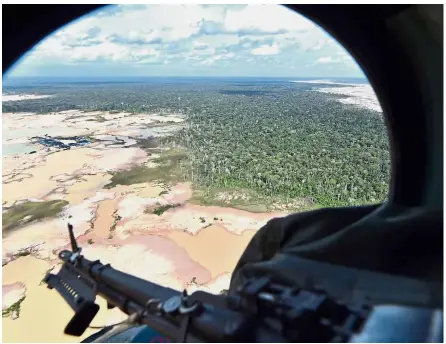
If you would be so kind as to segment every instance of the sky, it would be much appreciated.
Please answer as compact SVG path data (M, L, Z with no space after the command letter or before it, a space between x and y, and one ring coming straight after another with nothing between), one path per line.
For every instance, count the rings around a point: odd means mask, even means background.
M275 77L364 77L363 73L350 55L326 32L308 19L280 5L180 5L166 4L162 5L114 5L105 7L73 22L47 37L30 51L13 67L8 76L94 77L133 76L238 76Z

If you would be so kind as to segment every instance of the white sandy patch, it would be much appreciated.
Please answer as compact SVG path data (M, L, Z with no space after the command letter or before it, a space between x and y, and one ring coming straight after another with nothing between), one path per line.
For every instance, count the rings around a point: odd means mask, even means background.
M379 112L383 112L377 97L373 89L370 85L358 85L354 86L337 87L329 88L320 88L316 90L319 92L331 94L344 95L348 97L336 100L345 104L354 105L365 108L373 110Z
M133 184L133 188L136 192L136 193L139 197L148 198L157 198L159 202L160 201L159 197L160 193L164 191L164 188L160 185L149 183L142 183L140 184Z
M274 217L278 214L254 214L240 210L222 207L203 207L188 204L175 208L169 209L159 216L155 214L142 214L138 208L139 217L136 210L129 219L116 227L116 232L120 238L125 238L129 236L134 232L141 233L154 233L161 230L175 230L196 235L203 229L210 225L216 224L224 226L229 232L236 234L241 234L249 230L258 230L270 219ZM214 221L214 217L218 219Z
M76 110L74 109L72 110L66 110L58 112L59 114L70 115L80 115L84 113L80 110Z
M157 203L161 203L166 204L161 199L157 198L144 198L134 195L127 195L123 200L119 202L117 209L117 214L124 220L134 218L143 214L146 207L149 206L153 206L157 204Z
M295 83L314 84L321 84L338 85L357 85L359 84L346 83L333 81L331 80L319 80L315 79L317 80L301 80L289 81Z
M81 114L83 114L87 116L97 116L102 115L106 112L102 111L92 111L90 112L81 112Z
M57 220L51 220L32 224L13 231L6 236L2 240L3 247L2 252L2 263L5 264L13 260L15 254L24 251L32 249L33 254L40 258L46 259L52 256L52 249L68 244L68 231L66 230L65 239L59 236L60 231Z
M104 143L111 144L115 143L116 147L117 146L121 146L120 147L124 146L128 146L136 144L136 140L133 139L125 136L117 135L112 135L103 134L99 135L94 135L93 138L98 140L105 141ZM122 144L120 142L125 142Z
M33 115L21 113L6 113L2 115L3 131L3 142L9 142L6 140L29 139L36 136L43 136L47 134L51 136L70 136L87 135L91 132L84 127L78 128L72 126L67 126L63 121L66 119L67 115L55 114L47 114L43 115L33 114Z
M122 136L100 135L103 137L108 137L106 142L104 142L108 145L108 149L115 148L120 148L129 147L136 144L137 142L136 140L128 137Z
M116 232L123 238L130 236L132 232L148 233L166 229L184 231L196 235L201 229L207 225L207 223L203 223L198 215L198 214L181 211L177 209L169 209L160 215L152 214L144 214L137 217L132 217L122 225L118 225L116 228Z
M15 95L6 95L2 94L2 100L3 102L12 101L31 100L34 99L40 99L52 97L51 95L31 95L27 94Z
M146 182L144 183L140 183L128 185L118 185L110 189L112 191L122 196L128 195L132 194L139 197L147 199L148 198L158 198L160 193L165 190L161 185L154 183Z
M67 234L67 223L70 222L73 226L75 235L78 236L85 233L90 227L90 221L95 217L97 208L100 201L114 198L114 194L110 193L98 192L96 195L86 200L79 204L67 207L58 220L58 225L61 234Z
M153 114L148 116L150 117L149 118L156 121L163 122L172 122L179 123L184 121L184 118L168 115L170 116L165 115L161 115Z
M348 97L336 100L342 103L352 105L373 110L378 112L382 112L382 108L374 91L370 84L347 83L330 80L299 80L297 81L290 81L294 83L316 84L339 85L344 85L341 87L319 88L313 88L313 90L324 93L330 94L343 95Z
M24 297L26 292L26 288L24 284L19 282L11 284L2 286L2 310L4 310L10 307Z
M207 225L213 221L204 214L200 212L187 210L179 209L172 214L169 218L169 225L173 228L179 230L183 230L191 234L196 235L203 228Z
M115 195L115 193L114 192L106 191L97 191L95 196L92 197L87 200L94 203L102 202L101 201L105 200L109 200L114 199Z
M115 229L116 235L121 239L125 239L130 237L134 233L147 233L156 232L160 227L167 230L168 226L164 218L158 216L153 214L143 214L139 213L136 217L127 218L127 221L124 222L124 224L118 224Z
M146 129L148 125L159 123L165 123L172 122L179 123L184 121L184 119L178 116L163 116L155 114L139 114L121 113L117 114L103 113L99 114L107 121L103 122L98 122L92 114L96 115L96 114L89 112L77 115L75 118L69 118L64 121L69 125L78 128L93 130L96 135L106 134L115 135L139 136L137 135L133 135L143 129Z
M91 164L92 167L100 171L105 172L130 169L132 166L141 164L147 161L147 153L140 148L136 147L132 147L128 148L116 148L108 149L101 151L95 151L91 153L93 160Z
M192 234L197 234L201 229L209 224L217 224L222 225L229 231L236 234L241 234L247 230L258 230L270 219L278 215L278 213L274 214L255 214L240 210L215 206L211 207L197 206L188 204L183 207L173 209L172 211L168 213L169 217L168 221L170 226L173 228L186 231ZM219 220L214 220L215 217Z
M103 118L111 118L104 123L100 123L103 127L105 123L108 130L119 129L132 126L142 126L153 123L155 121L149 117L151 116L147 114L137 114L133 115L125 115L117 117L117 116L110 115ZM77 119L78 123L83 119Z
M105 119L110 120L114 120L122 118L126 116L130 116L131 114L132 113L125 112L115 113L111 114L108 112L102 115Z

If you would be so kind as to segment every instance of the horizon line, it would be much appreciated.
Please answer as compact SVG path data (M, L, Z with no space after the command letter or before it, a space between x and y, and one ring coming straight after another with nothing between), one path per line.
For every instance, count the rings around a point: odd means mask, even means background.
M87 78L91 79L96 78L304 78L308 79L333 78L339 78L362 79L368 79L364 76L245 76L241 75L221 76L208 76L210 75L202 76L203 75L185 76L172 75L166 76L155 75L145 76L137 76L133 75L123 76L41 76L31 75L27 76L21 75L13 75L9 76L5 75L4 74L3 79L12 78L73 78Z

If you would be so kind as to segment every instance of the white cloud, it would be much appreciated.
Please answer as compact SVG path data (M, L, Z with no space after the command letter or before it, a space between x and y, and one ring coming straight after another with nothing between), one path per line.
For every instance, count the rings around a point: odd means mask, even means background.
M203 58L200 63L203 65L209 65L213 64L218 61L229 60L233 59L235 56L235 54L233 53L229 53L225 54L216 55L208 57L207 56L204 60Z
M275 55L279 54L280 50L278 46L279 45L273 44L275 45L263 45L259 47L252 50L251 53L253 55Z
M217 55L201 60L200 64L205 65L209 65L213 64L217 61L222 59L221 55Z
M221 67L222 73L243 74L246 70L262 72L267 68L269 73L287 74L294 59L299 59L299 64L295 66L294 73L310 73L316 77L318 70L326 70L330 65L351 66L350 70L358 69L348 54L325 32L309 20L281 6L275 5L167 5L121 5L108 7L88 17L83 18L63 28L45 40L26 56L22 65L28 66L23 71L36 70L52 70L48 66L56 66L55 70L63 70L64 66L74 66L78 63L80 72L89 66L94 71L94 66L106 66L113 75L115 65L131 70L137 67L139 71L151 64L175 66L177 75L179 70L196 70L200 66L211 66L216 70Z
M311 47L307 50L314 51L318 51L320 50L329 44L329 40L327 39L320 39Z
M333 58L330 56L326 57L322 57L316 60L316 64L323 64L330 63L334 62Z
M194 41L193 40L192 45L195 49L200 50L204 49L208 47L208 44L204 43L205 42Z
M310 21L304 17L298 15L294 12L283 7L275 5L268 5L252 4L238 11L228 11L224 20L224 24L227 29L233 31L255 29L266 32L274 32L282 30L287 31L305 31L314 27L315 25Z
M327 56L318 58L313 64L313 65L324 64L342 64L346 66L352 65L356 64L355 63L353 59L349 54L344 51L334 51L331 56Z

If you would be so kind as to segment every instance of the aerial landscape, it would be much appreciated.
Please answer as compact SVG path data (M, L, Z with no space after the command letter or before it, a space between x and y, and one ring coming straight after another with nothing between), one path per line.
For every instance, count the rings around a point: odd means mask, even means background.
M23 321L34 316L43 297L60 306L67 318L57 316L50 321L63 327L71 312L56 295L39 284L46 271L58 267L57 254L62 248L69 248L66 223L71 222L85 255L92 259L98 258L130 273L173 288L205 289L218 293L228 287L231 271L253 234L271 218L324 206L376 203L385 200L389 165L389 155L382 114L369 107L366 97L361 106L345 103L350 97L361 104L361 99L348 93L350 88L363 89L371 87L365 84L337 85L286 81L228 80L223 79L194 82L187 80L170 83L162 80L128 83L110 83L92 82L79 85L67 82L44 86L3 88L7 93L3 100L3 307L7 309L21 300L19 313L6 317L5 336ZM113 322L122 314L102 314L102 323ZM17 97L25 92L35 95L25 100ZM344 86L347 93L343 96L338 93ZM24 280L20 279L24 271L29 271Z
M87 258L100 260L128 273L175 289L202 290L219 293L228 288L232 271L252 236L270 219L297 212L320 208L380 203L387 197L390 166L389 145L382 111L372 88L364 78L234 77L163 77L11 77L3 80L2 109L3 138L2 145L2 204L3 340L7 342L77 342L96 331L89 329L81 338L64 335L63 330L73 313L58 294L47 289L41 282L46 273L61 268L57 253L70 247L66 223L73 223L75 235ZM99 326L116 323L125 317L118 309L107 310L103 300L97 300L102 308L92 325ZM41 309L52 309L43 317Z

